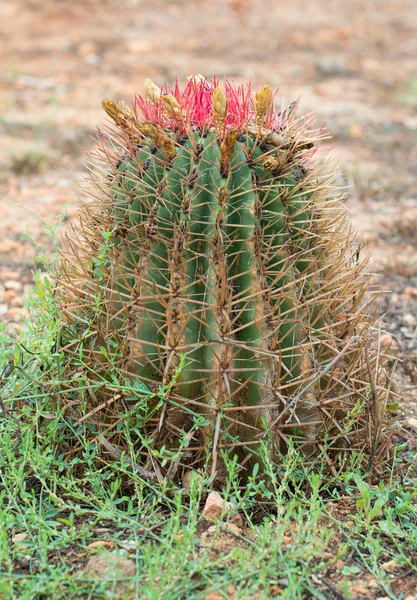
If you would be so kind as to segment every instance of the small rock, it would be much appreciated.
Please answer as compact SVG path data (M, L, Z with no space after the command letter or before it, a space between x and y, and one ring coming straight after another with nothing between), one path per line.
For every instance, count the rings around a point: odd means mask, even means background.
M233 523L227 523L226 527L231 531L234 533L238 534L236 535L241 535L243 530L235 524Z
M143 40L135 39L136 40L131 40L127 42L127 46L130 53L138 55L149 54L152 50L152 46L151 42Z
M396 568L397 570L400 565L399 565L396 560L390 560L385 563L382 563L381 568L382 569L384 569L384 571L395 571Z
M395 351L399 349L399 347L398 343L390 333L386 332L381 334L380 339L380 345L381 349L385 350L390 349L391 351Z
M343 75L349 72L349 67L348 63L346 59L342 57L338 58L334 57L324 57L319 59L317 63L317 70L322 74L328 76L334 76Z
M367 581L367 584L368 588L378 588L380 587L378 581L373 577L369 577Z
M1 269L0 273L2 281L9 280L17 280L21 277L19 272L13 271L6 269Z
M12 542L15 544L17 544L22 541L26 540L28 536L27 532L21 532L12 537Z
M115 552L105 554L96 554L89 559L84 569L79 572L79 575L90 579L99 580L104 580L108 579L121 580L134 576L136 572L136 566L134 561L130 559L121 556ZM127 593L127 582L121 581L115 585L114 593L116 598Z
M12 541L15 545L15 550L19 551L20 550L24 550L28 551L26 546L21 544L21 542L23 542L29 537L27 532L21 532L12 537Z
M10 305L13 307L17 307L22 306L23 301L22 297L15 297L11 300Z
M415 316L410 313L405 313L407 314L403 315L403 320L404 324L408 327L413 328L415 327L417 322Z
M92 65L96 65L100 63L100 57L98 54L94 53L89 53L85 58L87 64Z
M97 46L94 42L86 40L78 44L78 45L77 49L79 54L83 56L87 56L88 54L97 52Z
M407 299L414 298L412 297L416 298L417 296L417 288L413 287L406 287L404 291L404 295Z
M9 303L16 297L16 290L12 289L5 291L3 295L4 302Z
M18 242L14 240L5 239L0 242L0 252L3 253L8 253L15 252L19 250L19 242Z
M99 548L105 548L114 549L115 545L115 541L102 540L98 540L90 543L87 547L92 549Z
M204 600L225 600L225 596L219 592L215 591L213 592L209 592L204 598Z
M21 282L15 280L11 280L11 279L4 282L4 286L6 289L7 290L14 290L19 291L22 289L22 285Z
M217 519L221 517L223 512L225 512L224 507L225 503L221 495L217 492L211 492L208 496L204 507L202 513L204 516L210 519Z
M417 429L417 419L415 418L410 418L407 420L407 424L412 427L416 429Z
M8 305L6 304L1 303L0 306L0 316L3 316L7 314L8 310Z
M352 586L350 589L350 591L355 593L358 594L369 597L369 589L361 586Z
M236 597L236 590L232 584L229 584L226 589L227 595L227 596L222 593L218 591L213 591L208 593L204 598L204 600L224 600L227 598L226 597L231 600L234 600Z
M119 542L118 540L118 545L122 548L127 551L131 551L136 550L137 546L137 542L134 540L120 540Z
M359 139L364 137L364 131L362 126L358 123L353 123L350 127L349 134L350 132L350 137L353 139Z
M211 492L208 496L204 507L202 513L206 518L213 520L219 519L223 516L228 520L241 528L243 527L243 523L233 504L224 500L218 492Z
M28 311L24 308L14 307L15 308L10 308L8 311L8 317L10 317L14 322L18 322L20 321L22 317L26 319L29 315Z
M66 178L61 178L57 180L57 183L58 187L63 188L65 188L71 185L71 180Z

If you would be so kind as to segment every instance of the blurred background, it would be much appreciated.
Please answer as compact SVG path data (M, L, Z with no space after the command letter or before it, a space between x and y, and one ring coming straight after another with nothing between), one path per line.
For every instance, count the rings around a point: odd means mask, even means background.
M182 84L190 73L201 73L279 87L278 102L301 97L300 112L316 111L319 124L326 123L333 134L334 153L341 156L340 185L348 186L346 206L372 254L371 267L385 291L377 302L381 314L388 310L385 336L393 336L393 348L404 360L403 373L408 383L416 382L417 366L417 0L293 0L287 3L270 0L99 0L0 0L0 318L18 329L23 299L33 282L34 267L42 267L42 253L50 256L54 248L45 225L51 226L64 214L63 227L67 227L77 208L78 185L86 174L86 153L93 147L95 128L105 119L99 101L105 97L130 102L148 77L160 85L165 81L172 83L177 75Z

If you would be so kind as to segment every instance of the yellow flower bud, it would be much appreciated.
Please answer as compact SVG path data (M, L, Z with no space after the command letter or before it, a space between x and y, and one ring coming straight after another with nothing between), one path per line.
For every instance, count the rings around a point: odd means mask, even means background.
M161 89L152 81L148 79L146 79L144 84L145 96L146 98L154 103L156 103L160 101L161 97Z
M217 125L217 127L219 130L223 129L226 120L227 114L227 99L226 94L223 88L219 86L213 90L212 95L212 102L213 110Z
M171 94L162 94L162 100L164 108L168 115L177 119L177 120L181 120L182 115L181 114L181 108L178 102L175 97Z
M255 95L255 101L256 121L258 125L262 125L263 122L266 116L269 111L272 104L273 93L271 89L268 85L264 85L261 90L258 90Z

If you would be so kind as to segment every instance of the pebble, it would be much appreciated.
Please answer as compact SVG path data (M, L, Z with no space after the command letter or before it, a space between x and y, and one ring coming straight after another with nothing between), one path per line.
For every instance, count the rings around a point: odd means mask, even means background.
M18 280L20 277L20 273L15 271L12 271L8 269L4 268L0 269L0 277L5 280Z
M415 316L410 313L405 313L407 314L403 315L403 320L404 324L408 327L414 328L416 325L417 321Z
M333 76L342 75L348 73L350 69L347 61L345 58L323 57L317 61L317 70L322 74L328 76Z
M3 295L3 300L6 302L11 302L16 296L16 291L12 289L8 289L10 290L5 291Z
M211 592L204 597L204 600L225 600L225 596L222 594L216 591L212 592Z
M135 540L120 540L119 542L118 540L118 545L125 550L129 552L130 551L136 550L138 544L137 543Z
M23 300L23 298L19 296L12 298L10 304L13 308L14 307L22 306Z
M11 279L4 281L4 286L6 289L7 290L13 290L20 291L22 288L22 283L18 281Z
M204 507L202 513L206 518L213 520L219 519L223 516L233 523L242 529L243 525L242 519L236 510L233 504L224 500L222 496L217 492L211 492L208 496Z
M417 419L415 418L410 418L407 420L407 424L412 427L416 429L417 429Z
M400 566L397 561L393 560L391 560L382 564L381 567L384 571L395 571Z
M127 580L135 575L136 571L136 565L134 561L121 555L121 553L112 552L106 555L96 554L90 558L84 568L76 573L80 576L91 579L100 580L112 579L116 582L114 590L115 597L127 596Z
M234 523L227 523L225 527L237 535L241 535L243 531L243 530Z
M12 537L12 542L16 544L17 543L26 540L28 536L28 533L26 532L22 532L18 533Z
M29 316L28 312L25 308L19 307L13 307L15 308L10 308L8 311L8 317L12 319L13 321L18 322L21 320L21 317L27 318Z
M381 334L380 339L380 343L381 349L385 349L388 348L392 351L398 350L399 348L398 342L395 339L392 334L388 333L389 332L385 332Z

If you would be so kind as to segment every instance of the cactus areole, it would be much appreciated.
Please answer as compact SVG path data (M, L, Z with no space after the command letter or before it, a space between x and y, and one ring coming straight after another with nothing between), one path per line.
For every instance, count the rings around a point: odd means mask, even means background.
M347 223L332 172L323 168L327 153L317 146L325 133L311 128L312 117L296 117L296 103L274 109L274 95L267 85L252 94L251 87L227 83L193 75L183 91L158 87L147 79L144 96L137 97L132 108L106 99L101 104L112 121L105 131L100 129L91 199L82 205L80 225L74 229L60 263L56 295L64 323L65 350L69 366L81 358L90 382L107 381L110 367L136 384L137 397L102 387L89 398L87 421L107 452L132 451L149 477L177 474L206 462L218 482L225 478L225 455L237 455L241 476L250 474L255 462L262 466L266 450L275 461L294 443L310 461L326 447L329 466L342 464L337 456L363 452L375 465L384 435L384 407L387 397L383 360L373 342L375 323L364 300L369 282L356 258L359 250ZM131 426L128 445L122 434L126 422ZM71 410L83 409L74 402Z

